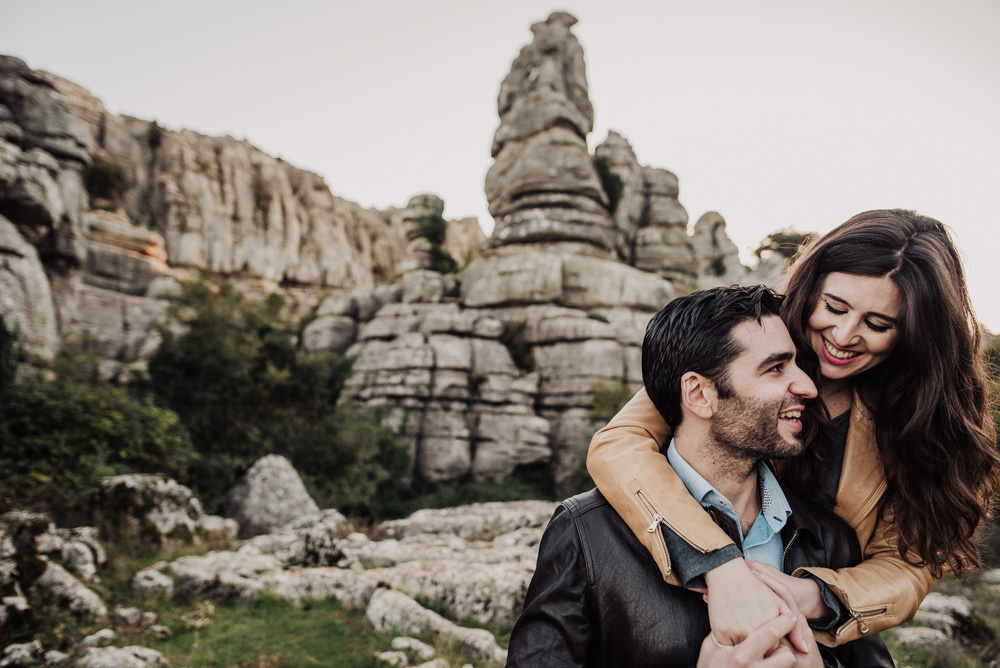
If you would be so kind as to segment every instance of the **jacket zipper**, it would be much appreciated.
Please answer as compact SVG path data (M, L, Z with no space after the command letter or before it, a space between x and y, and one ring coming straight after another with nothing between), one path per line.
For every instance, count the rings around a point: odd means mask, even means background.
M666 524L664 519L652 506L647 500L641 491L634 492L637 497L652 517L652 523L645 529L649 533L655 533L661 523ZM663 551L666 567L666 572L669 573L672 569L671 559L664 540L661 538L657 542Z
M862 610L856 610L851 604L849 598L844 590L836 587L835 591L839 596L847 609L852 620L857 622L859 629L862 634L866 634L871 630L863 619L866 617L873 617L887 613L887 607L884 606ZM839 638L848 626L850 622L846 622L835 632L835 637Z
M796 540L799 534L799 530L797 528L793 533L787 544L785 546L782 554L781 563L781 571L785 573L785 560L789 551L789 550Z

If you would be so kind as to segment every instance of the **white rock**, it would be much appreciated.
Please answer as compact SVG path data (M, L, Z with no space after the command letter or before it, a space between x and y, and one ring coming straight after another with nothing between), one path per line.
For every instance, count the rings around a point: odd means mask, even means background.
M472 629L461 627L422 607L411 598L399 592L381 589L374 593L366 610L366 617L378 633L401 632L411 634L417 634L431 632L437 633L442 639L458 643L479 660L495 661L499 663L505 663L507 652L498 646L493 635L482 629Z
M64 597L68 602L67 607L72 612L100 619L107 618L107 607L98 595L59 565L49 562L41 576L34 581L33 586L48 590L58 597Z
M170 668L170 664L160 652L149 648L135 646L121 647L91 648L76 664L76 668Z
M174 581L168 576L161 572L151 569L147 569L138 572L133 576L131 584L133 590L147 598L162 598L169 599L173 597L174 589Z
M227 495L225 506L227 515L239 522L241 535L247 537L270 532L303 515L316 514L320 511L315 502L309 495L298 473L285 457L278 455L268 455L256 461L242 478Z
M106 628L85 637L80 641L81 646L91 648L107 647L113 644L118 635L112 630Z
M435 656L436 650L432 647L415 638L409 637L395 637L391 643L391 647L395 650L407 652L415 654L419 658L425 660L430 660Z
M911 627L909 628L899 628L895 630L896 639L902 645L910 645L927 649L935 647L947 645L949 642L948 636L940 630L921 627Z

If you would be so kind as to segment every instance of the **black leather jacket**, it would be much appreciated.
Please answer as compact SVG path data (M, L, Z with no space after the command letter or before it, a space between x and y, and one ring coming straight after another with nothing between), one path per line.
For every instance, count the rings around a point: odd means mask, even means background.
M703 639L710 633L707 607L698 593L664 583L655 561L597 489L568 499L557 509L543 535L536 570L528 589L523 611L513 630L509 645L507 666L532 668L581 667L695 666ZM799 566L846 567L860 562L861 553L854 530L836 516L785 493L793 511L782 531L784 572L790 573ZM833 648L820 647L828 666L892 668L892 658L877 635ZM730 517L712 512L717 523L729 532L738 531Z

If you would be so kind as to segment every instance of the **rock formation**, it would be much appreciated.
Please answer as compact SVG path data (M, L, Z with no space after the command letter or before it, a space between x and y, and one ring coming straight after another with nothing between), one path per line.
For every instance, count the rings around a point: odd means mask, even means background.
M582 48L570 29L578 20L564 12L555 12L545 21L532 25L534 40L520 51L501 87L498 102L500 125L493 140L492 155L495 160L486 177L486 189L490 212L496 220L492 245L527 243L570 246L579 251L609 256L613 246L612 222L607 210L608 201L585 141L593 126L593 110L589 99Z
M30 69L16 58L0 58L0 313L38 362L51 358L64 339L83 340L100 358L105 377L139 369L160 343L157 329L181 283L203 271L230 281L251 297L282 293L289 314L303 323L299 344L305 352L332 351L357 357L347 397L357 405L386 407L411 440L415 475L426 480L498 480L522 469L547 468L562 492L597 424L588 417L596 389L640 386L639 350L645 321L674 296L696 287L756 280L739 261L719 214L705 214L690 237L675 174L640 164L626 138L612 131L591 157L586 144L594 123L582 48L571 31L577 19L558 11L532 27L533 39L514 60L497 98L499 118L485 188L496 228L487 243L475 220L444 221L444 202L432 194L417 194L402 208L376 212L334 196L321 177L264 154L245 141L166 129L153 122L108 113L99 99L72 82Z
M412 230L411 209L370 210L333 195L320 177L260 152L248 142L165 129L154 122L108 113L100 100L78 85L51 74L34 71L18 58L0 55L0 314L9 328L18 330L27 353L37 363L51 359L65 339L83 341L101 358L104 375L113 376L153 353L159 341L153 326L164 317L166 301L191 271L207 271L230 278L250 293L282 292L292 313L308 316L323 296L334 290L367 289L399 280ZM446 247L456 258L475 251L483 237L474 221L464 220L449 226Z
M277 455L269 455L256 461L237 484L229 491L225 504L225 514L239 522L241 537L247 537L270 532L303 515L318 514L319 509L306 490L301 479L287 458Z
M332 349L343 349L345 333L356 327L356 342L345 352L358 358L348 391L357 404L397 408L413 442L414 474L426 480L448 480L471 476L478 480L499 480L524 467L549 466L558 489L563 492L597 425L588 417L598 387L641 386L640 349L645 321L681 290L693 289L701 277L697 244L686 234L687 214L678 201L677 177L665 170L641 166L626 139L613 132L592 158L585 147L593 119L581 47L569 29L577 20L559 11L533 27L534 41L520 51L501 87L498 105L500 120L493 146L494 164L486 178L486 191L496 224L488 249L453 279L414 272L404 275L401 303L384 305L368 322L347 319L351 310L341 297L330 297L319 309L330 318L329 325L313 323L307 331L310 341L330 340ZM607 181L623 184L616 202L610 201L598 169Z

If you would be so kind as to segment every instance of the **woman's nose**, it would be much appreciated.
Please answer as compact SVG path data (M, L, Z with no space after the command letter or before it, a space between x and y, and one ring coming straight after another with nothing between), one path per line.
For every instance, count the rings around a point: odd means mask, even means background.
M833 330L833 343L839 347L845 348L857 343L860 338L857 333L857 323L846 323L835 326Z

